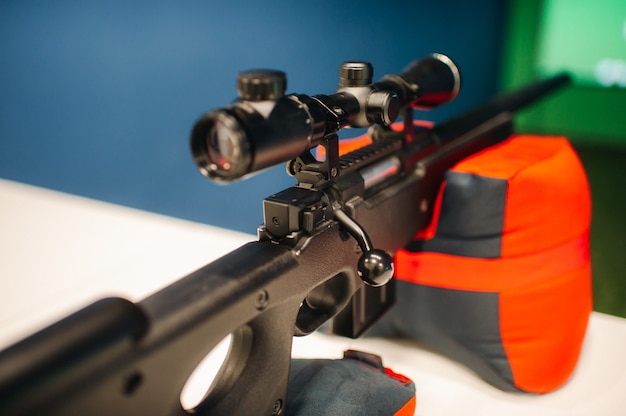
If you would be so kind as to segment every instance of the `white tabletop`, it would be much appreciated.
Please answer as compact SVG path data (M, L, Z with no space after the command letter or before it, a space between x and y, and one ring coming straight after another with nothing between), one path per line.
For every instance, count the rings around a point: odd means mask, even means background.
M248 241L254 236L172 218L6 181L0 179L0 349L103 296L118 295L136 301ZM339 358L345 348L355 348L381 355L386 365L414 379L417 390L417 415L586 415L626 415L626 320L593 312L577 369L568 383L555 392L540 396L506 393L491 387L460 364L421 348L413 342L376 339L352 340L315 334L294 340L293 355L298 357Z

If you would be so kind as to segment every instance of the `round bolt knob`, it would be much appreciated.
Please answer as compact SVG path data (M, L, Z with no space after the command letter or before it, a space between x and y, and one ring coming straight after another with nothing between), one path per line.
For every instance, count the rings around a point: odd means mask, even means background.
M373 71L373 66L368 62L363 62L358 61L354 62L344 62L339 68L340 87L366 86L372 83Z
M358 272L362 280L368 285L376 287L386 284L393 276L394 270L393 259L386 251L378 249L372 249L360 257L358 264Z
M237 86L239 97L244 100L251 101L258 101L277 100L283 97L287 86L286 74L282 71L263 69L244 71L238 75Z

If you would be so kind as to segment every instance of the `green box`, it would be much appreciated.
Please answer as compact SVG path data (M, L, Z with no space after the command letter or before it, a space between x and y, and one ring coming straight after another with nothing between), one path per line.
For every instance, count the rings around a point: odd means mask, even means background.
M565 134L576 144L626 149L626 0L510 0L508 12L503 55L502 87L507 90L526 83L536 78L548 76L563 71L568 71L574 80L574 85L548 99L531 109L520 113L516 120L519 131L547 134Z

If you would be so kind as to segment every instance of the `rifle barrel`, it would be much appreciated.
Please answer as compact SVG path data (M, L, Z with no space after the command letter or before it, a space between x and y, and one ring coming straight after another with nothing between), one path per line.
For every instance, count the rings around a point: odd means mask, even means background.
M457 137L464 132L468 131L471 127L480 125L502 113L513 113L522 109L553 92L571 83L571 77L566 72L561 74L536 82L515 91L501 94L495 97L483 105L477 108L461 114L437 125L432 131L439 139L443 143L447 142Z

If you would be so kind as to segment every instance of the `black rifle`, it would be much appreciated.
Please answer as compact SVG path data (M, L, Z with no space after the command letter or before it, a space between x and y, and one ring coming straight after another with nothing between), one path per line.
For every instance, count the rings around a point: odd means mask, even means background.
M370 63L349 61L340 67L341 86L333 95L284 95L286 75L277 71L250 71L239 75L239 99L229 107L206 114L194 126L191 143L195 161L204 175L225 183L275 164L289 161L287 170L296 177L297 185L264 199L264 224L258 228L260 237L135 304L120 298L105 298L0 352L0 414L62 414L170 415L201 414L224 415L284 415L291 356L292 337L310 334L329 320L332 333L357 338L394 303L392 253L406 245L429 221L433 204L445 171L460 160L507 138L512 132L511 113L570 81L564 74L495 99L482 106L429 129L413 125L413 107L433 107L455 98L461 82L456 66L444 55L433 55L411 64L405 71L372 84ZM230 352L204 399L193 410L181 406L181 390L198 363L224 338L230 335ZM346 126L361 127L374 125L372 143L340 157L336 132ZM322 161L309 151L320 144L326 150ZM400 130L389 127L400 114L405 122Z

